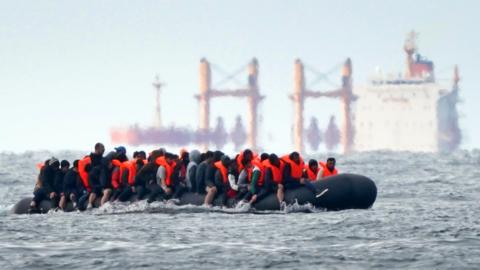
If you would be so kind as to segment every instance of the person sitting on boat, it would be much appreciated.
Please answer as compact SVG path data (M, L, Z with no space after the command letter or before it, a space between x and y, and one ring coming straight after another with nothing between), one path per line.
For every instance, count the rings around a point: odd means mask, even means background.
M84 189L81 182L78 172L78 164L79 160L75 160L72 167L66 173L64 177L63 184L63 191L61 194L59 205L60 209L65 210L68 202L71 201L75 210L77 207L78 199L82 193Z
M111 172L111 191L110 200L113 201L119 200L120 195L125 191L128 192L131 190L128 184L128 168L130 164L130 161L121 162L117 159L113 159L112 164L113 168Z
M78 173L84 187L87 192L85 195L84 193L80 199L79 197L79 202L83 207L83 202L85 202L89 199L89 194L92 190L89 184L90 182L88 178L89 172L87 170L87 166L91 169L96 167L100 167L105 149L104 144L97 142L94 147L94 152L91 152L90 154L79 160L78 165Z
M64 190L63 189L64 183L63 185L64 179L64 178L69 169L70 165L70 163L66 160L62 160L60 163L60 168L55 174L54 183L53 188L56 195L55 194L55 199L56 200L52 201L54 207L58 207L59 203L59 202L62 198Z
M154 190L155 192L159 186L156 183L156 177L157 171L159 166L156 163L156 159L159 157L164 156L164 151L159 149L153 151L149 154L148 161L146 164L139 169L135 177L134 184L138 200L142 200L147 194L151 194ZM154 200L154 199L148 201L150 202Z
M189 154L189 162L186 169L185 181L187 189L192 192L195 192L196 188L196 184L195 180L196 170L201 161L200 162L201 154L198 150L192 150Z
M253 152L249 149L246 149L239 153L239 154L236 158L237 166L240 173L243 169L245 164L249 163L255 156Z
M236 164L230 158L229 156L225 155L221 157L220 161L215 162L214 165L215 170L214 175L214 181L216 189L216 194L220 199L222 205L226 205L227 200L231 198L235 198L237 188L236 181L232 164ZM211 201L206 203L211 204Z
M249 161L244 161L244 170L247 176L248 191L244 197L242 202L246 202L251 205L262 199L268 195L267 191L264 186L264 178L265 176L264 167L258 158L255 158Z
M119 174L121 169L122 163L128 160L126 153L126 147L120 146L115 148L115 150L108 153L102 160L102 164L100 174L100 182L102 187L102 191L103 195L101 201L101 205L104 205L110 198L113 192L114 188L112 184L112 171L117 170L116 174Z
M319 171L317 175L317 180L319 180L325 178L329 176L337 175L338 174L338 170L335 168L336 162L335 158L331 157L329 157L326 161L326 163L322 162L319 162L320 168L319 166Z
M186 177L187 167L190 161L190 156L189 152L185 149L182 148L179 155L178 159L177 166L179 166L179 178L186 188Z
M264 184L267 194L273 193L276 194L281 210L285 208L286 204L284 201L284 192L283 177L284 161L278 158L278 157L275 153L270 154L268 159L264 160L262 163L265 169L265 182Z
M285 163L283 174L283 178L285 189L294 189L299 187L304 186L314 193L316 196L318 192L313 184L306 178L305 178L303 173L305 164L303 160L298 152L293 152L286 156L282 157L282 159Z
M36 182L34 192L33 191L34 197L30 204L30 212L38 212L39 210L38 208L42 200L47 199L54 200L56 196L53 186L54 186L54 181L55 175L59 168L60 162L55 158L53 157L48 160L41 166L39 175Z
M85 166L85 170L88 174L88 187L90 188L90 192L88 192L88 203L86 208L87 210L92 209L95 203L95 200L103 195L103 188L100 179L101 171L101 167L99 166L93 166L92 164L88 164Z
M158 195L163 195L163 198L172 197L174 191L176 178L178 177L178 170L177 163L175 160L175 155L171 153L167 152L162 156L157 158L155 162L158 166L156 178L156 182L157 186L151 196L150 195L151 201L155 199L152 197L158 197Z
M217 188L215 182L215 174L217 170L216 166L214 164L219 161L220 161L224 154L223 152L216 150L218 151L213 152L213 157L211 162L207 164L205 171L204 182L205 180L205 190L207 194L206 195L204 199L204 206L210 207L217 193Z
M213 157L214 153L211 151L206 151L204 157L205 159L197 166L195 176L195 182L196 186L195 191L196 192L200 194L205 194L206 191L205 182L206 171L208 167L212 164L213 164Z
M304 177L313 182L314 182L318 179L317 178L319 171L319 163L314 159L310 159L308 163L305 167L304 172Z
M123 202L129 201L132 195L136 193L135 184L135 178L137 174L141 169L147 162L146 157L146 153L143 151L135 151L133 155L133 160L125 161L123 165L123 169L121 173L121 178L122 188L117 191L113 196L116 200Z

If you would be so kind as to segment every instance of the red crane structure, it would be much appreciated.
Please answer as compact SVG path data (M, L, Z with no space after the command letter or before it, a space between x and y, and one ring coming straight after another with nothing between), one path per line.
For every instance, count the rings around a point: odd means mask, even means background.
M338 89L327 91L318 91L307 89L306 84L304 68L304 65L300 59L295 60L294 65L294 86L293 93L290 97L294 104L294 124L293 133L295 150L301 153L304 153L304 118L303 116L305 100L308 98L318 98L322 97L331 98L338 98L341 100L343 115L343 120L341 132L341 141L344 153L348 153L352 151L353 145L353 139L354 133L352 123L352 114L351 103L355 101L356 97L352 91L352 65L349 57L344 63L342 69L342 86Z

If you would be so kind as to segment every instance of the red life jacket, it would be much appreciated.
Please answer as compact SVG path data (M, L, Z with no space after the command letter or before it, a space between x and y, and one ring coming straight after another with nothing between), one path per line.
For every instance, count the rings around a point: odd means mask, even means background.
M91 160L90 156L83 157L85 158L79 160L78 165L78 172L84 187L88 192L91 192L91 188L89 184L88 173L85 169L88 164L91 164Z
M244 169L243 161L244 157L244 151L241 151L237 157L236 160L239 173L242 169ZM252 150L252 160L256 159L258 155L254 152Z
M297 164L292 160L290 159L288 155L282 157L282 160L287 163L290 164L291 170L291 177L297 179L298 179L302 178L303 174L304 162L302 158L300 156L300 160L299 164Z
M332 171L330 171L324 162L319 162L319 165L322 166L323 169L322 178L330 176L337 175L338 173L338 172L336 168Z
M125 170L127 161L123 163L116 159L114 159L112 160L112 164L114 167L111 177L111 184L114 189L118 189L123 183L122 178L124 170Z
M228 181L229 183L228 176L228 172L227 168L223 165L221 161L218 161L214 163L214 165L220 172L222 176L222 181L224 185L227 185ZM238 193L229 186L228 190L226 192L227 197L230 198L234 198L236 195Z
M278 167L275 166L267 159L262 162L266 172L267 169L270 169L272 172L273 181L277 184L281 184L283 179L283 169L285 164L282 160L278 160L280 161L280 166Z
M132 161L127 161L126 167L128 168L128 183L130 186L134 186L135 182L135 177L137 173L137 166L136 161L138 160L130 160ZM143 164L145 165L147 162L146 160L142 159Z
M160 156L162 157L158 157L155 161L157 165L162 166L165 168L166 172L165 184L169 187L173 184L172 183L171 177L173 173L176 164L175 162L171 162L173 163L169 165L164 156Z
M228 172L227 168L223 165L221 161L218 161L214 163L214 165L220 172L222 176L222 182L225 184L229 183L228 182Z
M36 166L37 169L40 170L45 166L45 163L37 163Z
M257 186L263 186L264 180L264 167L262 164L259 159L254 159L250 162L252 163L250 168L247 169L248 178L247 176L248 183L251 183L254 167L258 167L260 171L260 176L257 182Z
M308 165L305 165L305 169L306 175L309 180L314 181L316 180L319 169L318 167L314 172Z

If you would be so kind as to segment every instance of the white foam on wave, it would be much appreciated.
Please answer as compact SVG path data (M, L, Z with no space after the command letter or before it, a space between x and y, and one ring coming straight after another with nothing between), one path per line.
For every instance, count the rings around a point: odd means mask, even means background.
M316 213L325 211L325 210L316 208L311 204L300 204L296 201L294 204L288 205L283 211L277 210L272 210L262 211L256 210L248 204L244 204L237 207L231 208L217 206L191 205L192 204L184 205L177 205L171 202L167 201L147 203L146 200L131 203L113 202L108 202L99 208L91 210L92 213L98 215L122 214L137 213L166 213L170 214L183 213L202 213L213 212L229 214L245 214L249 213L258 214L278 214L301 213Z
M0 205L0 216L5 216L11 213L12 207L13 209L14 204L11 204L7 205Z

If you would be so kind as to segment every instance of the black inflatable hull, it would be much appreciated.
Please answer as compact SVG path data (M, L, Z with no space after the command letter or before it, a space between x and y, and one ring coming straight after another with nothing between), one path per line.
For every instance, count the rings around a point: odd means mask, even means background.
M303 187L285 192L285 200L287 204L297 203L301 205L309 203L316 207L331 210L360 209L367 209L371 207L376 200L377 190L375 183L370 179L364 176L352 174L342 174L329 177L315 183L317 190L325 193L317 199L312 192ZM275 194L271 194L254 205L255 209L260 210L279 210L279 204ZM203 205L205 195L187 192L180 199L180 204ZM29 207L32 197L22 199L13 207L12 212L16 214L25 214L29 212ZM52 208L51 201L43 200L40 205L40 213L46 213ZM227 207L233 207L236 202L232 200L227 200ZM72 211L73 207L71 203L68 203L66 211ZM217 199L212 203L217 206L221 205L220 199ZM133 196L130 201L135 201L137 197ZM96 204L98 207L98 199Z

